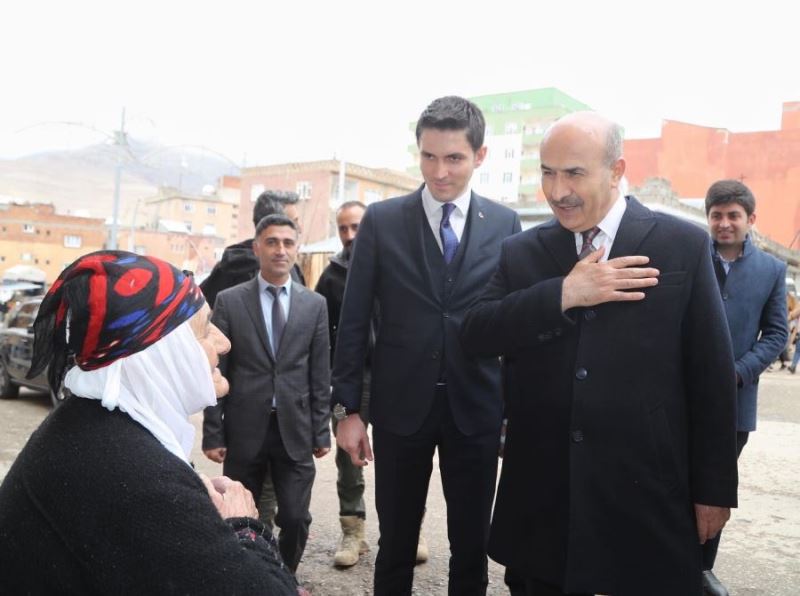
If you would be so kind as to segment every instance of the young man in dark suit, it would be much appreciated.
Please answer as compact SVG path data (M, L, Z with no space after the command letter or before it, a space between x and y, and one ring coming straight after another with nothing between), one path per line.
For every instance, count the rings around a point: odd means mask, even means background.
M447 511L451 554L449 592L457 595L485 594L487 583L486 539L495 483L502 408L499 359L466 356L458 340L458 329L468 306L476 299L496 266L501 240L521 229L517 213L471 192L469 179L485 158L483 115L474 104L459 97L446 97L435 100L422 114L416 128L424 186L412 194L371 204L361 221L345 292L335 351L332 401L338 422L337 443L349 453L354 464L363 466L373 455L360 415L364 358L375 304L380 316L373 355L370 412L376 464L376 498L380 535L374 582L375 595L410 594L421 518L424 511L434 452L437 448Z
M504 241L498 269L478 303L467 313L461 333L467 350L476 355L505 357L509 368L508 423L503 466L493 518L489 554L524 578L526 595L609 594L616 596L698 596L702 593L700 544L717 534L736 505L736 391L731 342L711 262L708 234L694 225L651 211L619 190L624 171L621 127L596 114L584 111L563 117L546 132L540 148L543 190L556 219Z
M284 215L271 215L259 222L252 248L260 263L260 274L254 279L218 293L211 320L231 342L231 351L221 360L220 369L230 384L230 391L217 407L205 409L202 450L210 459L223 463L223 474L242 482L258 501L265 475L271 474L278 505L276 524L281 530L277 541L285 564L294 571L302 556L311 523L309 507L315 471L313 457L323 457L330 450L329 355L328 321L325 299L292 280L290 273L296 259L298 232L293 221Z
M738 180L720 180L711 185L707 192L705 205L712 242L712 259L723 300L734 352L737 387L737 454L741 454L751 432L756 429L757 394L759 376L778 356L786 344L788 336L785 282L786 264L754 246L749 232L756 219L756 200L750 189ZM728 596L728 591L712 572L720 539L719 535L703 544L704 589L706 594L714 596Z

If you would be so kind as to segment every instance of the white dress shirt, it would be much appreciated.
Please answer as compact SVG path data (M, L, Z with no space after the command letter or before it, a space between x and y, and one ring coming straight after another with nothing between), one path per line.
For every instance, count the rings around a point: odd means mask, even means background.
M425 185L422 190L422 203L428 221L440 250L443 250L440 234L440 227L442 216L442 207L444 203L435 199ZM450 225L460 243L466 224L466 217L469 207L471 199L471 189L468 185L464 192L451 202L456 205L449 218Z
M620 195L606 215L597 226L600 230L591 243L595 251L601 247L605 246L605 252L600 262L607 261L616 235L627 205L624 195ZM583 237L581 232L574 233L576 244L576 253L580 254L583 243Z

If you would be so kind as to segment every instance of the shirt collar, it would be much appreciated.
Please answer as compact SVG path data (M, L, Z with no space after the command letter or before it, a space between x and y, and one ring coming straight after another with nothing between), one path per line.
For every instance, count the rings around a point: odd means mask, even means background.
M260 272L257 278L260 292L265 292L267 287L275 285L266 281ZM283 284L277 287L285 288L287 295L289 295L291 290L292 281L291 274L287 281Z
M623 216L627 206L626 199L621 193L606 215L597 225L604 234L613 242L620 225Z
M423 205L426 215L430 218L443 204L443 202L436 200L425 184L421 191ZM471 188L468 184L463 193L451 202L455 205L455 209L465 218L471 201Z

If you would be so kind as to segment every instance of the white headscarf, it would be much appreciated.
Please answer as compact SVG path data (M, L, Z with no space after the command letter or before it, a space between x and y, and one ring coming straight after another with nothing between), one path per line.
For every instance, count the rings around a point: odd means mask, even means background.
M209 360L187 320L148 348L118 360L100 369L85 371L76 366L68 371L63 384L76 396L98 400L109 410L119 409L148 430L173 454L188 463L194 440L195 429L188 417L217 402Z

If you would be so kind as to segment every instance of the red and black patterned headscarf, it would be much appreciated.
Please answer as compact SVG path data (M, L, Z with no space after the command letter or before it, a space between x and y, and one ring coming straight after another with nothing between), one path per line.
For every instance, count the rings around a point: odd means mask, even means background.
M187 320L203 306L205 299L191 277L158 258L142 256L127 252L106 250L88 254L78 259L63 271L44 298L34 324L34 353L28 378L34 378L49 364L48 377L52 387L60 383L69 355L73 356L76 364L83 370L93 370L145 349Z

